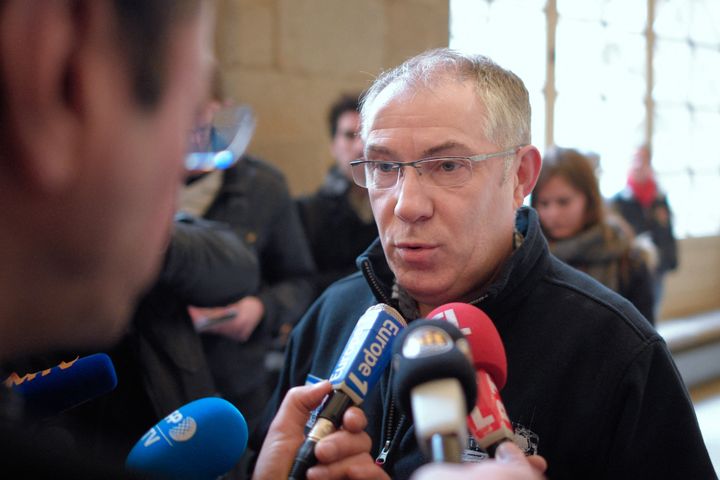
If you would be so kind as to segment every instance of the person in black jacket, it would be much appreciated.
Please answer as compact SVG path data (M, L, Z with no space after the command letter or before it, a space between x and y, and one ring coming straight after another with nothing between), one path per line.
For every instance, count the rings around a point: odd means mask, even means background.
M646 259L651 256L635 244L632 230L619 218L606 212L605 203L600 193L593 166L588 158L577 150L555 147L545 153L542 170L531 197L531 206L537 209L545 236L548 240L551 253L571 266L586 273L629 300L654 325L653 294L652 277Z
M275 168L263 161L245 154L234 167L222 172L215 192L203 217L228 224L236 235L257 255L260 271L260 287L237 301L224 307L191 309L194 318L232 313L232 319L203 333L202 340L215 383L222 395L242 411L250 420L251 426L261 413L274 386L274 381L265 365L265 358L281 330L293 327L312 300L314 264L283 175Z
M298 198L297 203L300 216L318 271L315 281L316 297L333 282L353 272L355 259L377 236L377 228L372 216L367 191L353 182L350 166L350 162L361 157L363 153L363 145L359 135L360 120L358 95L342 95L331 107L328 119L331 139L331 152L336 162L329 170L323 184L316 193Z
M653 245L657 248L659 259L653 272L654 298L654 307L658 315L661 304L664 288L664 277L666 273L676 269L678 265L676 240L673 231L672 214L666 194L659 189L651 163L651 156L650 147L646 145L639 148L634 155L632 165L628 175L627 186L610 199L610 206L629 223L637 236L648 236Z
M689 396L663 340L628 300L549 254L534 208L523 207L524 198L533 190L541 168L540 152L530 144L530 108L528 91L518 77L485 57L439 48L420 54L378 77L366 95L362 109L362 133L365 144L365 159L352 164L354 180L368 190L380 236L356 262L360 271L335 283L316 301L291 334L283 372L268 413L272 413L287 389L305 383L309 375L328 379L358 319L369 307L381 302L393 306L410 322L449 302L467 302L484 310L497 328L507 356L507 383L500 393L515 432L513 439L526 454L539 454L547 459L547 476L552 479L679 478L715 478ZM392 386L392 369L388 369L362 403L369 422L366 430L372 439L371 453L393 479L406 479L426 461L418 445L412 420L400 413ZM470 438L463 458L471 462L487 457ZM251 443L257 446L264 433L259 428Z
M241 241L257 255L260 269L260 285L232 304L214 308L190 308L191 314L195 320L205 317L228 315L231 319L204 332L202 340L215 383L221 393L249 418L251 427L264 408L275 383L271 369L265 366L266 358L279 341L297 322L313 299L312 279L315 272L315 266L284 176L280 170L261 160L245 153L230 168L203 173L193 176L182 191L180 209L194 215L227 224ZM219 67L215 65L212 74L212 85L203 112L204 122L209 122L225 101ZM246 365L254 365L250 371Z

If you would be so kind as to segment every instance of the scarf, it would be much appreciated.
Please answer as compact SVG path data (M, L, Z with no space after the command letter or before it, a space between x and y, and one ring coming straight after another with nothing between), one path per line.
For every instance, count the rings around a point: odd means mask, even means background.
M649 179L642 183L636 182L631 175L628 179L627 183L632 192L634 197L636 198L643 208L649 208L657 196L657 185L654 179Z

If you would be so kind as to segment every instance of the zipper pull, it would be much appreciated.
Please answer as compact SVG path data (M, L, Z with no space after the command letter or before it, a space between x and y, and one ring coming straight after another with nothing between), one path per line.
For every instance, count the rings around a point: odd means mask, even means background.
M376 465L382 465L386 463L386 459L388 455L390 450L391 442L390 440L387 440L384 446L375 460Z

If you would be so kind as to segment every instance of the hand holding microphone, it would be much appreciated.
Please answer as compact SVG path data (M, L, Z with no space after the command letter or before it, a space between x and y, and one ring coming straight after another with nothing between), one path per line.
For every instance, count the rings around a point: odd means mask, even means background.
M369 307L358 321L329 379L333 387L333 391L328 397L318 414L317 419L297 453L290 475L291 479L305 479L306 471L316 463L315 446L319 441L336 431L342 423L343 415L351 405L360 405L382 375L391 358L392 346L395 339L406 324L401 315L393 308L383 303Z
M439 478L446 480L541 480L545 479L544 473L547 468L547 464L543 458L536 455L527 458L518 447L511 442L505 442L497 448L497 454L494 460L489 460L478 463L468 463L460 465L434 463L423 466L412 474L411 480L435 480Z
M275 480L287 477L294 460L287 453L297 451L305 439L304 426L310 414L332 390L332 385L327 381L314 384L292 388L287 393L278 412L271 425L260 452L253 475L253 480ZM364 429L368 425L362 409L351 407L342 415L342 428L318 441L315 450L317 464L307 471L307 478L349 478L350 470L354 479L390 479L383 470L374 463L374 459L370 455L371 441Z

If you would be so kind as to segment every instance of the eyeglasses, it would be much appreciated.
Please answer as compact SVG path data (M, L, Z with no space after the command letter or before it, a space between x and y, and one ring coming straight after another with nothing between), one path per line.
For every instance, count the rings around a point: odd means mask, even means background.
M364 188L379 190L391 189L396 185L401 175L402 167L414 167L418 173L420 182L426 185L445 187L452 187L461 185L469 181L472 176L472 164L493 158L514 155L520 147L499 152L482 154L466 157L461 156L429 157L410 162L396 162L380 160L369 160L359 159L350 163L353 177L356 184Z
M228 168L236 162L244 152L251 140L255 127L255 118L252 110L249 106L242 105L224 107L215 114L210 124L196 124L190 132L188 150L185 160L186 170L190 172L209 171Z

